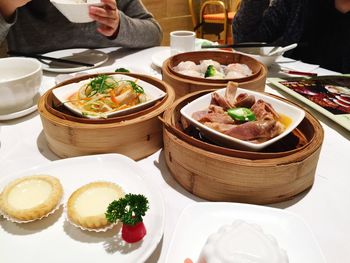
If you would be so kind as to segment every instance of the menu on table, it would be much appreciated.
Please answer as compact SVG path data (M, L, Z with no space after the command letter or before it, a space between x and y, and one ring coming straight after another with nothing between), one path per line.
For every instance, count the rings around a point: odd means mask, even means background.
M328 117L348 130L350 130L350 75L341 75L337 76L325 76L306 78L286 78L282 79L278 78L269 78L270 83L291 95Z

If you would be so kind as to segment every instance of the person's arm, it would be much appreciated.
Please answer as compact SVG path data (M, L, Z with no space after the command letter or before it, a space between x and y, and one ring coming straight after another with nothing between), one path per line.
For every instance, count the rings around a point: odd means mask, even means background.
M114 9L114 5L110 4L110 0L102 0L107 6L104 11L100 8L90 7L90 16L99 23L98 32L110 39L118 45L133 48L141 48L159 45L162 39L162 31L159 25L150 13L145 8L139 0L119 1L115 11Z
M295 10L292 1L296 0L274 0L270 6L269 4L270 0L242 0L240 8L233 21L233 30L234 38L237 43L244 42L267 42L269 43L276 42L284 36L287 30L286 26L292 15L291 10Z
M22 6L31 1L32 0L0 0L0 42L1 42L5 39L10 28L15 22L16 20L15 13L17 8Z

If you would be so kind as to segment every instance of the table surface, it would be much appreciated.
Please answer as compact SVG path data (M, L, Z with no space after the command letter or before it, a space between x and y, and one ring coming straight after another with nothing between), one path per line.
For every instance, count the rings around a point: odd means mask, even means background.
M291 211L303 218L311 228L323 252L327 262L350 262L350 171L349 167L350 133L326 117L309 108L321 123L325 132L324 140L316 172L314 185L310 190L289 201L272 205L271 206ZM0 121L0 176L2 176L59 159L54 153L50 151L47 145L38 113L34 113L18 119L6 121ZM164 262L174 228L182 210L189 204L203 200L188 193L172 178L166 166L162 150L160 150L150 156L137 162L142 169L146 171L149 179L159 185L163 192L166 206L166 219L163 239L147 262ZM122 67L128 68L135 72L139 72L161 78L160 69L152 65L152 55L168 47L155 47L142 50L114 49L116 48L100 49L110 54L109 59L103 67L91 71L100 71ZM56 74L44 72L43 80L41 88L41 93L54 86ZM288 95L267 85L266 91L291 99ZM324 69L318 68L313 71L323 76L335 73ZM269 73L271 77L279 76L273 67Z

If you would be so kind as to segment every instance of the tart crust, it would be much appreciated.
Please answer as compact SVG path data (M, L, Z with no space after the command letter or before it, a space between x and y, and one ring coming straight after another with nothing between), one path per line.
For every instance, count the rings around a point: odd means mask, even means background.
M17 220L24 221L34 220L39 219L43 217L48 214L57 207L62 197L63 193L63 189L61 184L59 180L55 177L47 175L34 175L32 176L28 176L16 179L8 184L0 195L0 209L7 215ZM27 191L19 193L20 190L16 189L22 187L26 188L25 184L35 183L35 181L40 181L45 183L51 188L46 190L50 192L42 195L43 200L41 201L37 194L34 198L33 193L35 196L35 189L29 190L27 185ZM31 207L20 207L24 205L22 204L18 204L17 207L14 203L13 198L17 198L20 193L21 195L22 203L24 199L30 200L37 199L33 203L39 203Z
M105 216L105 212L109 204L114 200L116 200L124 196L124 193L122 189L119 185L109 182L93 182L83 186L78 189L69 197L67 205L67 211L68 217L71 222L84 228L97 229L103 228L107 227L111 225L107 220ZM94 204L86 201L81 201L81 197L89 191L90 191L90 198L95 195L100 194L102 189L111 190L115 192L112 198L108 197L102 201L100 201ZM94 205L100 207L101 212L85 215L79 211L79 205L83 205L85 206L94 208ZM97 190L95 193L91 193L93 190Z

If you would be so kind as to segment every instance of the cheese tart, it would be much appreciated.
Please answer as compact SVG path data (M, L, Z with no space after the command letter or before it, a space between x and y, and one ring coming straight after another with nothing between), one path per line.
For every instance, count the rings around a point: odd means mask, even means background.
M118 199L124 196L124 193L121 187L116 184L109 182L92 182L81 187L74 192L69 198L67 205L67 211L68 217L71 222L84 228L97 229L104 228L110 225L105 216L105 213L109 204L113 201Z
M19 178L9 183L4 189L0 196L0 209L7 215L15 220L24 221L30 221L42 218L53 210L58 206L63 194L63 189L59 180L53 176L45 175L33 175Z

